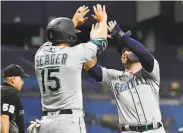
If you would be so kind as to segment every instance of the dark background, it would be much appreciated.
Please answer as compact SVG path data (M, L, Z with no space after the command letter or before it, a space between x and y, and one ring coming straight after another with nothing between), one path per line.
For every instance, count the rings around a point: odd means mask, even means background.
M116 20L117 22L124 31L131 30L133 35L131 36L145 45L152 53L159 62L160 66L161 80L160 99L162 114L167 133L176 133L179 127L183 127L183 108L181 104L182 103L183 91L183 7L182 2L168 1L153 2L109 1L102 1L98 2L94 1L64 1L1 1L1 71L8 65L14 63L22 66L26 72L30 74L31 78L25 80L25 83L23 87L22 98L25 108L25 121L27 126L32 119L41 117L41 111L39 93L39 89L35 75L34 68L34 56L37 49L46 41L45 36L45 30L49 21L55 17L67 17L71 18L79 6L84 5L88 6L91 10L88 15L89 19L86 23L78 28L83 32L78 35L77 43L88 42L91 25L96 22L90 17L93 12L92 6L98 3L105 4L108 15L108 20ZM114 127L118 122L116 118L117 112L115 104L112 104L112 94L102 86L94 81L84 70L82 79L83 78L84 108L87 113L86 120L88 133L115 133L119 131ZM120 57L115 49L113 40L109 40L109 48L98 57L99 64L108 68L124 70L120 60ZM147 16L143 19L139 20L143 15ZM159 7L155 7L157 3ZM33 41L37 38L37 42ZM155 12L155 15L151 15ZM36 105L33 108L32 105ZM108 123L106 127L106 122Z

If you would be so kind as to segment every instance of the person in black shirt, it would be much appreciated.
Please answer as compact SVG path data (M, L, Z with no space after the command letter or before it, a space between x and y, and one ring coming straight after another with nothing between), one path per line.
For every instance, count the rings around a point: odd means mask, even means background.
M24 113L23 106L21 102L20 98L18 94L18 91L20 91L24 82L23 83L23 79L29 77L29 75L25 74L22 68L18 65L11 64L6 68L5 69L3 74L4 80L1 87L1 132L4 133L24 133Z

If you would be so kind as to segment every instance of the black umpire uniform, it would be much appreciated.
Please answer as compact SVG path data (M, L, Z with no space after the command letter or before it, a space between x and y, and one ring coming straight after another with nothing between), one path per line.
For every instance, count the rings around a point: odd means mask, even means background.
M22 103L19 96L18 92L13 86L8 83L4 82L1 87L1 115L7 115L9 116L9 120L10 124L9 131L11 133L24 133L24 111ZM23 79L24 78L29 77L29 75L25 74L23 70L20 66L12 64L13 65L8 66L5 70L3 76L4 78L8 77L19 76Z

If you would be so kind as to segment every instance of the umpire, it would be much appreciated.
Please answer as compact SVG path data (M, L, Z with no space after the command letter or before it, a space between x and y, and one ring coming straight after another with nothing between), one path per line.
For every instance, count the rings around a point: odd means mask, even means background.
M4 79L4 81L1 87L1 132L4 133L24 133L24 112L22 104L20 98L18 94L18 91L20 91L24 82L23 83L23 79L29 77L29 75L25 74L24 71L21 66L12 64L5 68L3 75Z

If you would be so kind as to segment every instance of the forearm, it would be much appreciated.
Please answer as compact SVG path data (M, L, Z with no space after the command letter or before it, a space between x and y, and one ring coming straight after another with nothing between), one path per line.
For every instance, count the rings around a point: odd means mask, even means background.
M97 57L96 57L91 61L85 62L84 65L84 69L87 71L91 68L95 66L97 63Z
M107 26L107 22L103 21L99 23L100 30L102 33L104 38L107 38L107 32L108 34Z
M103 21L99 23L97 32L93 33L95 34L95 39L94 37L91 41L96 45L97 45L98 49L97 47L97 55L101 54L108 46L107 35L107 23L104 21Z
M102 70L101 65L100 67L97 63L97 58L95 57L92 61L84 63L84 68L87 72L88 70L89 75L97 81L100 82L102 82Z
M115 45L116 49L121 56L122 52L122 51L124 47L124 43L125 43L123 38L122 38L120 34L119 34L115 36L114 40L116 41Z
M131 49L134 54L137 55L142 65L142 66L146 71L151 72L152 72L154 64L154 58L152 54L139 42L133 39L127 35L125 34L123 37L125 43L127 47Z
M88 70L89 75L93 78L98 82L102 82L102 68L97 64L95 65Z
M139 42L133 39L127 34L122 31L118 25L116 25L112 32L112 35L117 42L116 47L119 53L121 53L123 48L126 47L130 48L133 53L137 55L144 69L148 71L149 72L151 72L153 68L154 64L154 58L152 54Z
M4 133L9 133L9 116L5 115L1 115L1 132Z

